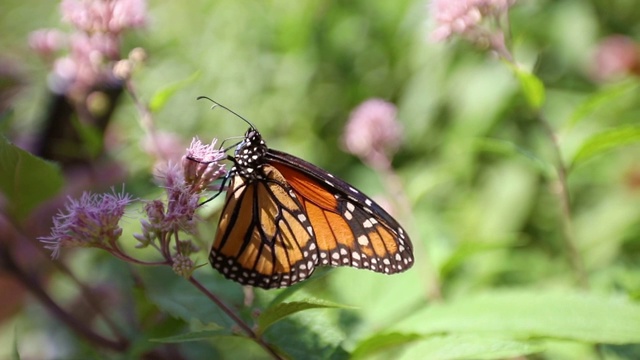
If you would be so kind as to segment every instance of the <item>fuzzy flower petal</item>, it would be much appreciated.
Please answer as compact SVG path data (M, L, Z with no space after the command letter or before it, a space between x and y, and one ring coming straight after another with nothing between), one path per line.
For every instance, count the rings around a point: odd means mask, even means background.
M194 137L189 148L187 148L187 154L183 157L182 162L183 169L185 176L185 180L191 187L194 192L199 193L203 191L211 182L225 175L226 171L224 165L219 162L227 157L225 152L215 147L216 138L209 144L204 144L198 139Z
M118 239L122 233L122 229L118 226L118 222L124 214L125 208L132 200L130 195L123 193L92 194L86 192L78 199L69 198L65 211L61 211L53 220L54 225L50 236L38 238L44 244L46 249L52 250L52 258L58 258L61 247L94 247L109 248L109 244Z

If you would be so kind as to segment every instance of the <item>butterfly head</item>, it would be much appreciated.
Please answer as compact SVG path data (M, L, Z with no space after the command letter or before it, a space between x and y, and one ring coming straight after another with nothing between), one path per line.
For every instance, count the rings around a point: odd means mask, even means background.
M268 149L260 133L252 127L245 134L245 138L237 147L235 151L235 167L238 172L242 174L249 175L256 169L265 162L264 157Z

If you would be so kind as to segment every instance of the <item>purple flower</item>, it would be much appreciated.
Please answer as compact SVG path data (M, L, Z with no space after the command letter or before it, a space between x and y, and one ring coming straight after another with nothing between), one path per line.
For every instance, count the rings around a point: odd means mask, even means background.
M347 150L374 165L383 165L388 163L388 156L396 150L400 143L402 136L402 126L397 120L396 116L397 110L394 104L380 99L371 99L364 102L355 109L351 114L343 135L343 142Z
M174 231L181 230L192 234L195 230L194 215L198 205L199 196L198 193L193 192L191 186L185 182L183 170L179 165L173 164L168 164L166 168L160 171L159 178L167 194L167 204L165 213L161 223L162 231Z
M107 249L112 248L112 244L122 235L122 229L117 225L124 213L126 206L132 201L130 195L124 193L102 194L93 194L85 192L78 200L70 198L65 210L60 212L53 219L54 225L50 236L38 238L45 244L46 249L52 250L52 258L58 258L61 247L95 247Z
M225 175L226 173L224 165L218 162L226 158L226 152L215 148L216 139L212 140L211 144L203 144L199 139L194 138L187 149L187 153L182 160L182 164L185 176L185 180L194 192L198 193L202 192L205 188L215 180Z

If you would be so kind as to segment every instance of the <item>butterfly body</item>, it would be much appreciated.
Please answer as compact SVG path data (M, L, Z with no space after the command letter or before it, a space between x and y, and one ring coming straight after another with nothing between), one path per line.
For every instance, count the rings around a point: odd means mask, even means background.
M317 266L351 266L388 274L405 271L413 265L412 245L405 231L385 210L352 186L310 163L288 154L268 148L258 131L251 127L231 158L234 164L229 173L231 179L215 239L209 257L211 264L226 277L242 284L266 288L286 287L309 277Z

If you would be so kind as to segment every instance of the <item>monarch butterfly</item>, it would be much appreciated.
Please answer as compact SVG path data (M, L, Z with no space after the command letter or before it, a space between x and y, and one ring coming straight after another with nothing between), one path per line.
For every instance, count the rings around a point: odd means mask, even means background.
M310 163L286 153L269 148L256 128L248 120L210 99L216 105L238 116L250 126L241 142L237 145L234 156L227 155L233 165L222 184L231 179L209 259L212 266L226 277L239 283L268 289L286 287L308 278L317 266L350 266L388 274L398 273L409 269L414 261L411 241L403 228L381 207L354 187Z

